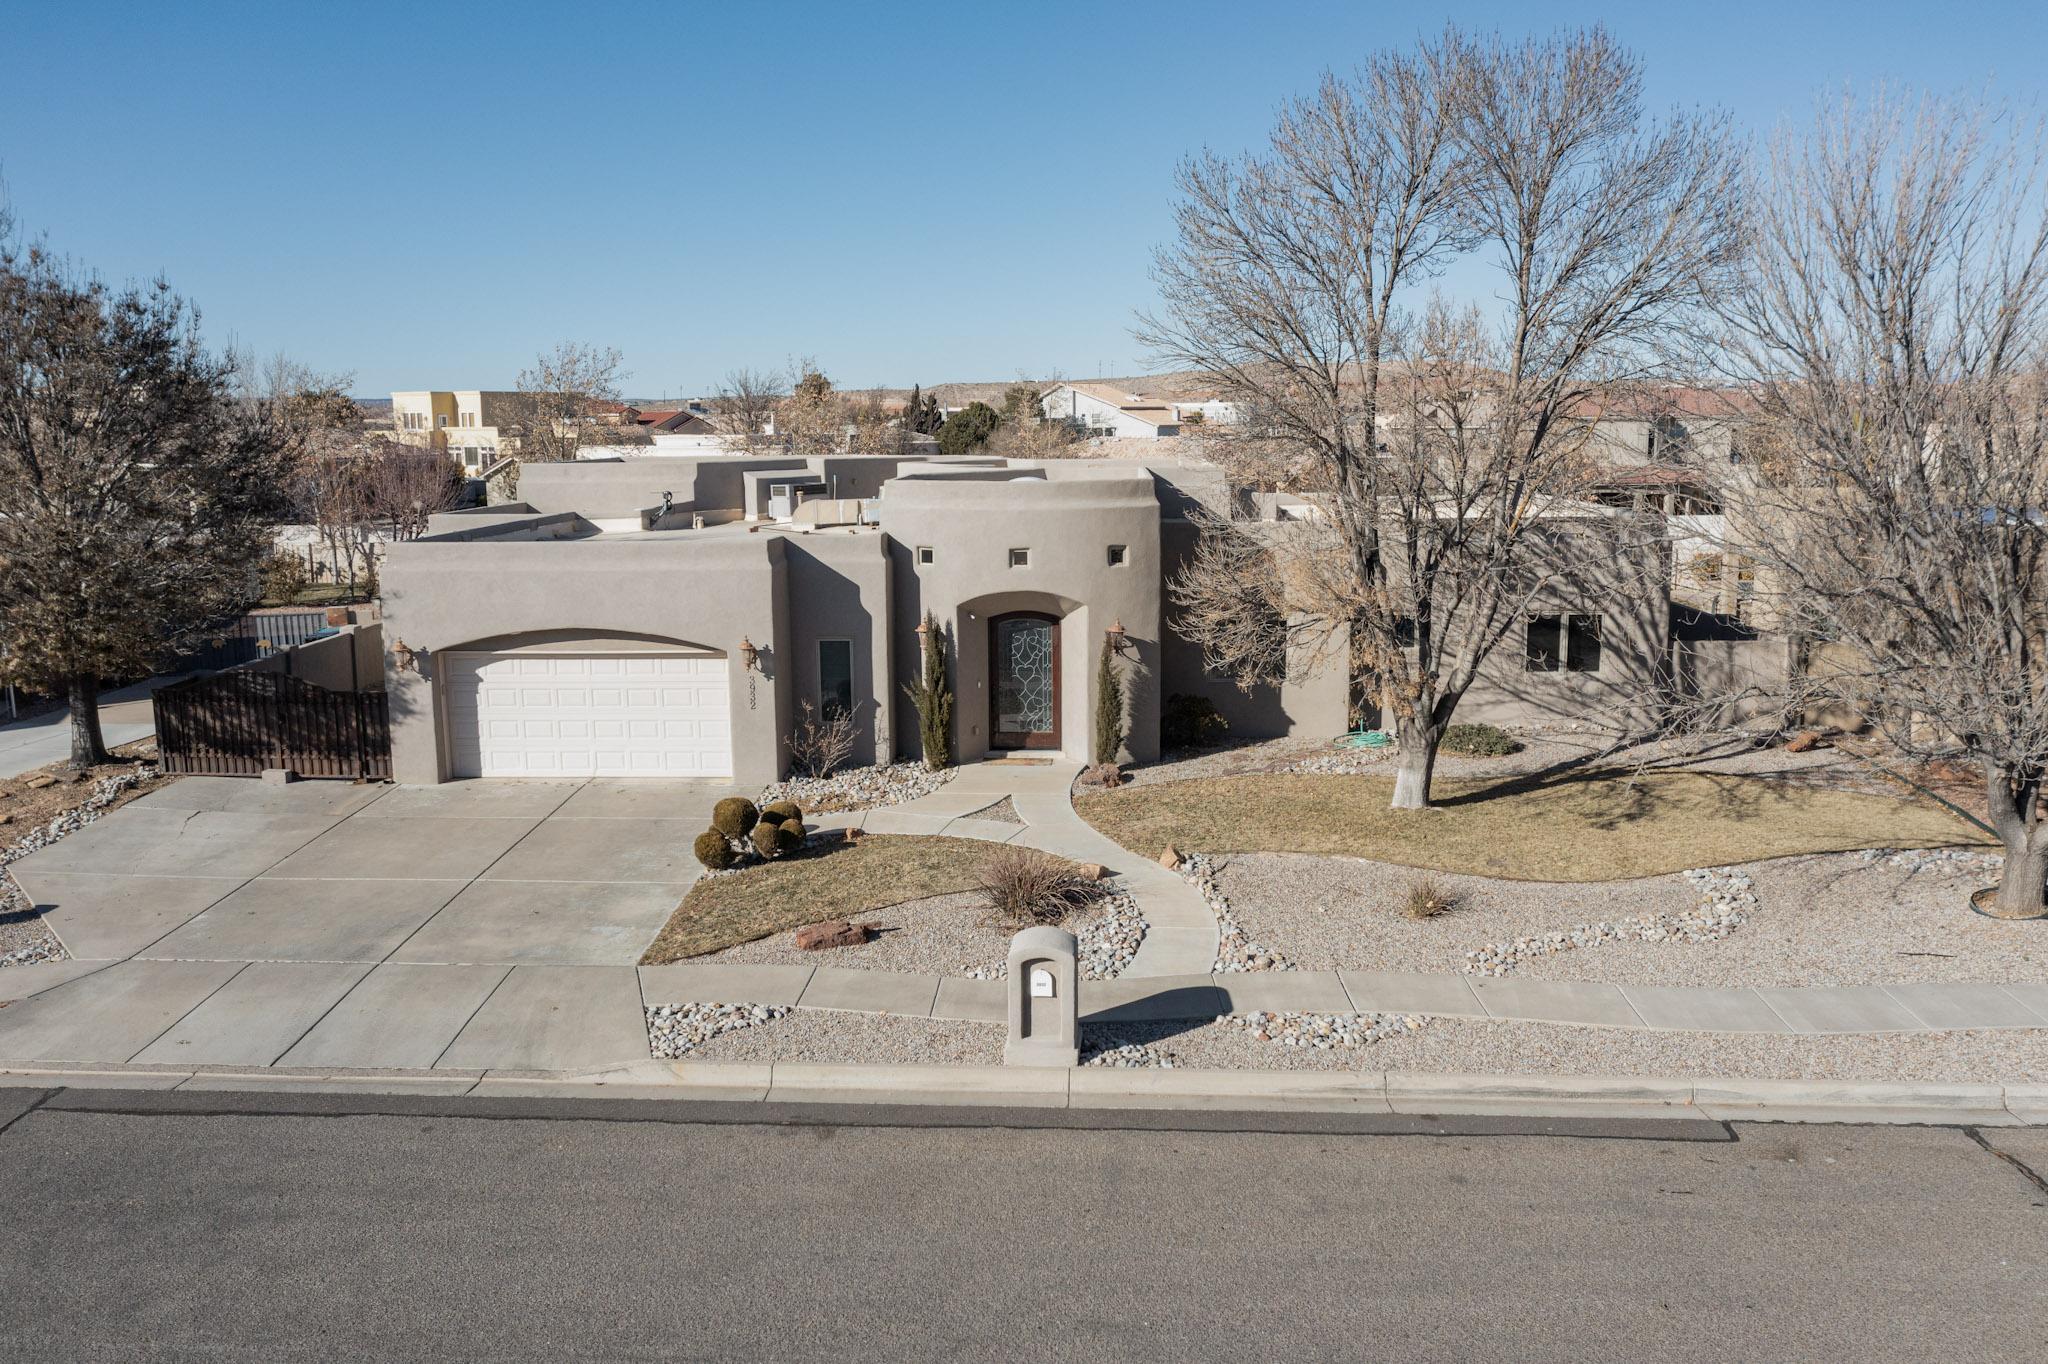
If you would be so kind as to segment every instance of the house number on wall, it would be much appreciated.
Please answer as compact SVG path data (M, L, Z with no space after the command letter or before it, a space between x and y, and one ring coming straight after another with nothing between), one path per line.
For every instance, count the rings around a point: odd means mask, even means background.
M1053 973L1044 968L1034 968L1030 976L1030 995L1034 998L1052 998L1055 993Z

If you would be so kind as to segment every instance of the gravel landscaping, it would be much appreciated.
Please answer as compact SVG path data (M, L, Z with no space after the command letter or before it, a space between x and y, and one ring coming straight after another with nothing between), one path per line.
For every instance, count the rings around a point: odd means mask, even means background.
M67 951L5 869L7 865L52 844L168 780L153 765L135 762L102 765L88 774L89 788L82 781L30 787L29 780L52 773L50 768L0 785L0 826L24 831L0 851L0 968L67 959ZM153 740L129 747L128 757L154 756Z
M988 923L990 910L980 892L960 892L917 900L850 917L850 922L871 926L877 933L864 945L815 951L796 948L794 931L780 933L700 958L716 964L822 964L880 971L965 976L978 979L1002 979L1013 932ZM1114 894L1076 914L1066 926L1080 938L1084 979L1112 978L1127 965L1142 941L1145 924L1129 895Z
M789 1007L754 1004L691 1003L649 1006L645 1009L651 1056L661 1059L676 1059L690 1054L712 1038L779 1019L792 1012Z
M1006 1029L1000 1024L912 1018L890 1015L799 1009L782 1018L717 1035L699 1045L689 1055L700 1062L798 1062L828 1064L867 1064L1000 1065Z
M825 778L792 778L765 786L758 803L763 805L779 800L792 800L808 815L867 809L913 801L937 790L953 777L953 769L929 770L921 760L840 770Z
M1417 872L1365 860L1288 854L1246 854L1220 859L1216 881L1234 921L1249 938L1301 969L1460 971L1472 966L1471 952L1602 924L1628 926L1649 918L1668 924L1698 923L1698 932L1670 931L1657 941L1610 934L1571 950L1517 952L1514 973L1528 978L1701 986L1845 985L1929 981L2023 982L2048 980L2048 922L1993 921L1966 909L1968 892L1996 877L1997 856L1970 852L1886 852L1802 856L1723 869L1706 894L1736 895L1732 874L1747 877L1754 900L1741 896L1741 922L1709 929L1701 914L1703 886L1683 875L1624 882L1553 884L1434 874L1457 898L1452 910L1431 919L1405 919L1398 909Z
M1012 798L1006 795L993 804L970 813L965 817L975 819L1021 826L1026 823L1017 812Z
M1442 1018L1401 1019L1397 1028L1378 1015L1350 1015L1344 1026L1379 1033L1378 1040L1321 1046L1275 1040L1270 1021L1262 1029L1235 1018L1202 1023L1132 1023L1083 1027L1084 1064L1212 1069L1413 1071L1423 1073L1529 1074L2038 1083L2048 1079L2048 1032L1989 1031L1827 1036L1679 1033ZM802 1009L714 1036L688 1053L691 1059L708 1062L798 1061L831 1064L1000 1064L1004 1033L1002 1025Z

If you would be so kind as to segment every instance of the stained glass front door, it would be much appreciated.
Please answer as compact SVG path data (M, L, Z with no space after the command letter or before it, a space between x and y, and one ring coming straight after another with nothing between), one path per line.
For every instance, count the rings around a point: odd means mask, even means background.
M1056 621L1046 616L1020 614L998 617L991 622L990 652L992 676L991 743L996 748L1058 748L1058 650Z

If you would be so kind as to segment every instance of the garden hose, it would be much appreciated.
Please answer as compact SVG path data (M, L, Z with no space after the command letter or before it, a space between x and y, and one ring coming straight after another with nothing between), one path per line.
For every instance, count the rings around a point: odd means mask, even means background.
M1335 741L1335 746L1349 748L1378 749L1392 746L1395 742L1395 736L1383 730L1362 730L1349 733Z

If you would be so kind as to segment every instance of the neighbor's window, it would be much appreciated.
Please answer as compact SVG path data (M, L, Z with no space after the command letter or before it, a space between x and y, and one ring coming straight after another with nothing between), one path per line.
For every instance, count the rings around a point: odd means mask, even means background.
M1561 669L1573 672L1598 672L1602 663L1601 618L1596 615L1539 615L1528 618L1525 669L1532 672L1554 672Z
M918 546L916 552L917 563L921 565L930 565L934 563L934 551L932 547L926 546Z
M1009 552L1009 566L1013 568L1030 566L1030 552L1028 548L1012 548Z
M851 714L854 702L851 640L829 639L819 641L819 689L822 713L825 718Z
M1107 557L1109 566L1121 566L1126 563L1127 555L1127 546L1119 544L1108 545Z
M1572 615L1567 618L1565 665L1569 672L1598 672L1601 664L1601 617L1594 615Z

